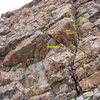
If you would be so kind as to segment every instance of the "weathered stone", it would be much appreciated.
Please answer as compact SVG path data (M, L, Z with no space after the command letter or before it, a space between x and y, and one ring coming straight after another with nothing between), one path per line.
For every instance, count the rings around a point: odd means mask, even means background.
M4 90L7 91L13 90L15 88L15 84L17 83L13 82L4 86Z
M32 87L36 81L37 79L37 78L34 74L34 78L32 75L28 75L25 79L25 87L28 87L26 88L31 87Z
M98 93L99 91L99 89L97 88L94 89L94 94Z
M29 92L28 91L28 96L31 97L37 95L44 94L44 93L49 91L51 89L49 85L50 84L44 84L46 85L41 85L41 86L36 88L32 87L31 88Z
M100 19L97 19L95 23L93 23L97 26L99 26L100 24Z
M19 68L14 72L16 73L13 73L12 79L16 81L16 80L20 80L23 79L24 75L25 70L24 72L25 69L24 68ZM12 72L11 71L11 73L12 73Z
M100 46L99 46L99 41L100 41L100 39L97 36L90 36L90 37L84 39L82 42L83 45L83 50L82 49L81 47L82 46L80 42L79 47L78 47L78 52L77 52L77 55L79 55L79 56L76 56L76 58L75 58L75 62L80 61L81 62L83 60L83 54L82 51L84 51L84 56L86 60L85 60L85 63L88 63L88 62L93 61L94 58L91 57L92 55L98 55L99 50ZM95 42L93 42L93 38ZM93 52L91 53L91 52ZM79 57L80 56L80 57Z
M20 92L16 92L18 93L15 93L11 99L12 100L22 100L24 97L22 93Z
M58 82L64 79L64 77L63 76L58 74L59 75L56 74L55 76L54 74L52 75L51 76L50 80L49 80L51 84L56 83L54 82Z
M86 96L92 97L94 95L93 91L90 91L83 93L84 98L88 97Z
M0 85L4 85L8 84L12 82L11 78L11 74L6 72L0 71Z
M0 29L0 35L5 35L9 33L10 31L10 29L6 26Z
M23 86L19 81L16 86L17 89L22 92L24 91L24 87Z
M50 100L51 99L52 100L52 96L50 92L48 92L46 93L38 96L34 96L28 99L31 100L43 100L41 99L46 100Z
M94 85L98 85L100 82L100 76L99 78L100 74L100 71L96 72L94 74L87 78L87 84L89 88L92 88L96 86ZM85 88L86 90L86 79L82 79L84 80L80 81L80 85L84 91Z
M98 89L100 90L100 85L98 85Z
M79 80L82 79L82 75L83 76L85 72L83 68L82 67L77 69L76 68L76 73Z
M79 96L78 98L77 96L77 100L84 100L84 97L83 96Z
M55 24L52 26L53 30L53 34L55 38L60 42L58 43L62 43L67 47L68 47L72 50L76 49L72 47L74 46L70 46L72 45L76 46L77 44L77 39L75 35L73 34L68 35L70 34L66 34L66 26L67 28L67 29L71 29L70 24L71 23L74 24L74 22L72 18L70 18L70 23L69 22L69 18L63 18L63 19L59 21ZM61 39L61 37L62 37L62 38Z
M65 3L65 0L35 0L17 10L12 11L2 15L0 19L0 78L0 100L65 100L70 99L75 100L75 96L77 100L91 100L93 95L93 100L100 99L99 93L100 89L100 20L99 22L100 16L100 5L99 0L67 0ZM48 48L48 46L58 46L61 48ZM88 95L91 96L87 98L87 92L86 81L88 88ZM68 34L68 30L69 31L73 34ZM79 21L84 19L84 22Z
M96 93L93 98L93 100L99 100L100 98L100 92L98 93Z
M84 23L81 27L81 31L83 32L87 32L89 30L94 26L91 22L86 22L88 23Z
M34 56L38 58L39 54L38 55L39 49L39 45L38 47L38 51L36 48L36 52L34 46L36 46L36 44L35 44L37 40L37 43L38 41L40 43L43 41L39 39L42 39L43 37L46 38L46 36L43 36L42 33L38 32L36 32L36 34L27 39L23 40L16 48L15 50L10 51L6 57L5 58L3 62L4 65L7 66L12 66L20 62L24 62L25 63L28 58L32 58L33 54L34 51L35 53L35 55ZM42 54L41 54L39 59L42 59L40 58L44 57L45 54L43 55L42 51L43 52L46 53L47 52L46 47L47 49L46 45L46 43L47 45L46 40L44 40L40 47L41 51L40 53L42 53ZM29 53L29 49L30 47L30 51ZM36 41L35 41L33 40L36 39L36 40ZM49 38L48 35L47 38ZM32 43L33 41L33 45Z
M67 100L68 99L65 93L63 94L61 94L56 97L55 96L55 100Z
M73 61L74 57L75 56L68 51L66 51L62 53L57 53L52 56L49 57L51 58L47 58L44 62L44 64L47 76L49 77L47 78L50 78L52 74L56 73L61 70L65 68L65 66L69 66ZM66 54L68 58L66 60L66 56L65 56ZM67 72L66 75L67 73L66 77L68 75L68 71L65 72ZM59 58L59 56L60 56L60 57ZM62 61L62 62L61 63L61 61ZM70 61L72 62L69 62ZM64 74L64 73L63 72L63 74ZM62 74L62 76L63 76L63 75Z
M60 83L59 82L57 82L53 84L52 90L53 90L53 93L55 93L57 95L61 94L61 93L67 93L69 91L69 89L67 85L64 81L60 81ZM61 84L60 84L61 83Z
M45 13L41 11L41 12L38 13L35 17L35 18L37 21L40 27L42 26L42 27L46 25L48 23L44 20L43 16L44 14Z
M11 100L7 97L2 100Z
M5 87L0 87L0 98L1 100L8 96L10 98L16 93L15 86L15 82L13 82L9 84L4 86Z

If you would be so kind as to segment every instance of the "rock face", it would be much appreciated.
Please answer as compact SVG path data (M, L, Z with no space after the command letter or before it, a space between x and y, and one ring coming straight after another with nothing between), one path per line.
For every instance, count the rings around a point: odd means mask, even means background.
M76 100L75 97L78 100L100 100L100 4L99 0L67 0L69 1L61 0L35 0L30 3L17 10L3 14L0 19L0 100L70 100ZM48 48L48 46L60 46L60 48Z

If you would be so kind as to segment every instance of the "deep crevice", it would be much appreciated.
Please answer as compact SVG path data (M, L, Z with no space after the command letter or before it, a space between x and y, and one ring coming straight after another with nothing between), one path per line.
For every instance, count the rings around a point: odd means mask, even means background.
M72 66L69 68L69 70L71 73L70 73L72 78L75 84L75 89L77 91L77 96L79 96L82 93L82 88L80 87L79 82L77 81L77 76L75 75L73 67L74 67L74 60ZM77 18L77 10L75 10L75 16L74 16L76 20L75 20L75 24L76 24L76 30L78 34L78 41L80 41L80 33L78 28L79 27L77 23L77 19L79 19ZM76 54L78 50L77 48L79 46L77 45L77 47L76 47ZM77 0L74 0L73 3L76 3ZM75 9L77 9L77 7L74 5ZM75 57L77 57L75 56ZM74 59L75 60L75 59Z

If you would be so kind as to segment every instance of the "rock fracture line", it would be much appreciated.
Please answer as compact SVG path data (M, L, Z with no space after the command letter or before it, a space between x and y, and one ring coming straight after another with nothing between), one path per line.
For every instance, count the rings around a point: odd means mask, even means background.
M80 59L84 60L83 61L83 64L85 72L86 83L85 83L87 91L87 97L88 95L88 90L87 77L87 73L85 61L85 54L84 53L82 39L81 38L79 29L77 23L76 19L73 15L68 12L67 7L67 0L65 0L65 7L64 11L66 12L66 16L68 19L70 25L73 30L75 35L76 35L80 42L81 46L82 53L82 57L81 57L69 48L67 47L58 40L57 40L53 34L53 29L50 29L49 22L48 24L47 11L49 6L53 0L50 0L48 4L47 3L47 7L44 8L45 15L45 19L47 23L48 29L49 32L52 37L60 44L72 53L77 56L81 58ZM71 17L72 15L72 17L75 21L75 25L72 25L68 16L68 13ZM75 26L77 29L78 30L75 30Z

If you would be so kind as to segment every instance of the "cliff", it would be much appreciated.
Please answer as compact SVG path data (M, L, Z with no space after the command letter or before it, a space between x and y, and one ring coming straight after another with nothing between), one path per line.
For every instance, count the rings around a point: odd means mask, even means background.
M100 0L66 0L68 1L62 0L35 0L26 5L19 9L7 13L2 15L0 19L0 100L76 100L75 97L78 100L100 100Z

